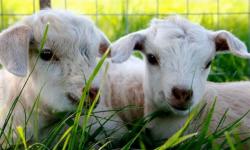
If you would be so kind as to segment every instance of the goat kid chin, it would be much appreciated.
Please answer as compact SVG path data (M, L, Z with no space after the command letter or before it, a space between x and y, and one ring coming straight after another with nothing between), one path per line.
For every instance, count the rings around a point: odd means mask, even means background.
M214 31L208 30L198 24L194 24L179 16L172 16L165 19L153 19L149 28L132 33L120 38L111 45L111 58L114 63L121 63L120 69L115 70L121 75L124 74L134 78L134 82L138 84L141 89L137 90L139 96L136 96L125 90L126 86L135 87L133 82L128 83L129 79L119 79L122 84L125 91L121 93L127 97L116 103L113 107L118 105L123 106L127 104L144 107L143 112L137 109L137 114L146 116L156 111L170 112L173 114L153 120L148 126L151 130L154 138L159 139L168 138L179 129L184 123L190 111L203 99L208 103L218 95L218 102L215 113L221 114L215 117L218 118L223 114L226 106L232 108L232 112L229 113L232 122L232 118L237 119L243 111L242 109L238 114L236 109L224 97L230 98L230 102L234 101L238 103L248 103L249 96L248 92L244 92L249 90L249 82L245 83L225 83L222 87L221 84L206 82L210 69L211 62L217 53L224 51L229 52L237 56L244 58L250 58L250 54L247 51L246 45L231 33L224 30ZM135 62L133 57L130 57L134 49L142 52L145 58L145 62L138 59ZM131 120L141 117L130 111L120 115L123 120ZM242 87L243 92L231 93L233 97L228 97L224 93L237 90L232 85L236 87ZM133 60L137 65L130 65ZM249 123L242 126L249 127ZM141 94L140 90L143 90L143 94ZM244 110L248 110L245 105ZM133 91L130 87L128 90Z

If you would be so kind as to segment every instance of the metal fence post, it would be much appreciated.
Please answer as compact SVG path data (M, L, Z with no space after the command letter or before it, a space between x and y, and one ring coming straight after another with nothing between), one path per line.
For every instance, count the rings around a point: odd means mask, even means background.
M40 6L40 10L44 9L45 8L51 8L51 0L40 0L39 2Z

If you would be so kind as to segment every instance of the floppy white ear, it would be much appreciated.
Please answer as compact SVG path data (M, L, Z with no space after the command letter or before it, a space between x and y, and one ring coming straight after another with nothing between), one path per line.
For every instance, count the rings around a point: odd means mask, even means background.
M145 30L140 30L142 31L135 32L127 35L119 39L111 45L111 58L113 62L120 63L127 60L131 54L132 54L133 50L141 50L141 52L144 48L144 43L146 39L146 35Z
M1 33L0 34L0 63L11 73L18 76L25 76L27 73L28 61L28 57L29 43L32 35L32 31L31 28L25 25L16 25L5 30Z
M217 31L213 33L215 45L216 46L216 50L217 52L224 51L229 51L235 55L245 58L250 58L250 54L248 53L246 45L235 36L231 33L227 31L221 30L222 31Z

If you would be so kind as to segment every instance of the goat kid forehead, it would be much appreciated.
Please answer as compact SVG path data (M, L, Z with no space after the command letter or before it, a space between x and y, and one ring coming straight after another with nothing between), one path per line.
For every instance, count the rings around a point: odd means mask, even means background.
M177 25L170 23L165 25L151 26L147 32L154 34L148 34L145 43L145 48L144 50L145 54L152 54L157 56L159 60L159 65L168 64L172 64L172 66L180 65L182 64L187 66L188 65L192 66L201 64L202 65L213 58L215 54L214 44L210 38L206 30L201 27L195 25L190 27L191 28L185 29Z
M58 11L55 12L50 10L51 11L42 11L30 17L28 17L24 20L25 24L29 24L33 30L33 34L35 41L40 42L42 38L45 27L47 23L50 23L49 28L47 39L45 47L50 48L55 51L56 51L57 55L71 57L76 59L78 56L85 55L85 57L90 57L89 59L95 60L98 50L100 43L100 34L97 30L94 24L88 19L82 16L77 16L72 14L68 12L67 13Z

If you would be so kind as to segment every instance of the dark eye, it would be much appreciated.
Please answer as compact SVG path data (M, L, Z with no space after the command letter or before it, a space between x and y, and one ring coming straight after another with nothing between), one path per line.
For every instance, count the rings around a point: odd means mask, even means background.
M152 54L148 54L146 55L148 62L152 65L157 65L158 63L158 61L156 57Z
M54 54L53 54L52 50L48 49L43 49L41 53L40 54L40 58L44 60L44 61L48 61L51 60Z
M205 69L208 69L210 66L212 62L213 61L210 61L206 64Z

